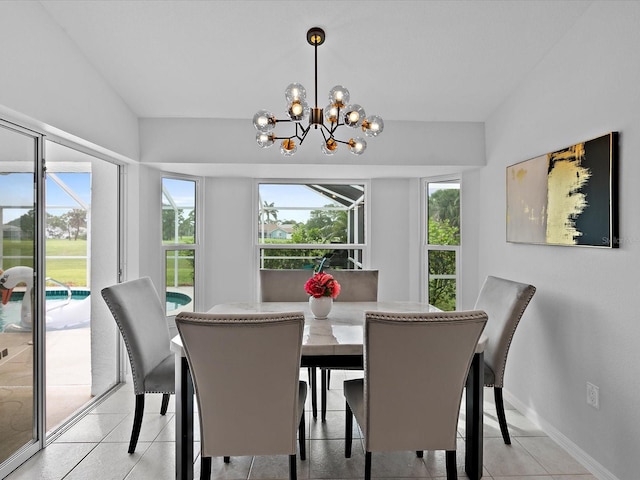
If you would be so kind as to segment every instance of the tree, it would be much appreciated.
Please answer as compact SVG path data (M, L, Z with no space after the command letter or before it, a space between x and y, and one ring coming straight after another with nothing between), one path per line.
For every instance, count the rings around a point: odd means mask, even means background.
M313 243L332 243L330 242L346 243L347 239L347 212L342 210L315 210L310 212L310 217L305 226L308 232L308 236L314 239ZM326 207L334 207L334 205L326 205Z
M195 209L190 209L188 214L187 214L186 218L183 218L183 213L182 211L179 217L179 235L182 237L194 237L195 233Z
M460 228L460 189L440 189L429 195L428 207L429 209L429 218L438 221L443 221L448 220L450 225L456 227Z
M35 210L31 209L21 216L9 222L8 221L8 225L19 227L21 231L21 238L27 240L33 240L35 232Z
M264 223L277 223L278 217L278 212L276 208L275 210L274 202L268 203L264 200L260 210L259 216L263 224Z
M434 276L445 275L455 275L456 271L456 252L448 250L430 250L428 259L429 273L429 302L442 310L449 311L455 310L456 306L456 283L455 279L443 278L433 278ZM450 225L448 220L440 222L429 219L429 244L453 245L457 244L456 239L459 235L459 228Z
M460 245L460 189L440 189L429 195L428 244L433 245ZM456 282L454 278L432 278L435 276L456 275L456 252L451 250L430 250L428 259L429 273L429 302L441 309L446 311L455 310L456 306Z
M83 209L74 209L62 215L67 223L69 234L69 240L73 235L74 240L77 240L80 232L80 229L87 226L86 219L87 212Z
M66 221L63 215L55 215L47 214L47 223L46 221L47 236L50 238L63 238L64 234L68 232L68 226Z

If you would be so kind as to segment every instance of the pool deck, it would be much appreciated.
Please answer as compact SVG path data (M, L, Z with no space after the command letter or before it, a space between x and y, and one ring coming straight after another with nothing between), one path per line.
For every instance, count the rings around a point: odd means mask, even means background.
M64 421L91 399L90 370L91 363L90 346L90 328L84 328L46 332L46 362L47 430L53 429ZM33 342L31 333L4 333L0 334L0 423L0 461L31 439L33 415Z

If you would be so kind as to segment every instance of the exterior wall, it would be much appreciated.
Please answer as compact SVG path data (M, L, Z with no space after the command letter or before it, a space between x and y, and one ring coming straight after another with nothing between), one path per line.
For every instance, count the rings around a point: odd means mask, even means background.
M640 389L636 367L640 362L638 309L635 303L640 285L636 266L640 264L640 225L637 208L640 203L640 164L636 159L640 146L640 35L640 2L594 2L585 14L529 76L527 80L486 123L487 165L474 181L478 206L479 258L476 292L485 276L491 274L535 284L538 290L520 325L512 345L505 380L506 395L517 406L539 420L548 432L591 466L600 478L637 479L640 463L636 448L640 443L640 416L636 413ZM587 248L510 244L505 242L505 170L507 166L581 141L597 137L611 131L620 131L620 248L611 250ZM586 404L586 381L600 387L600 409L596 410Z

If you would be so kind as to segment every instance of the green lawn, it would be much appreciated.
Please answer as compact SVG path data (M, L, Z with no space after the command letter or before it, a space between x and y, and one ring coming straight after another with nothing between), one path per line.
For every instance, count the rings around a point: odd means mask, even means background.
M70 286L87 286L87 258L55 258L68 256L77 257L84 257L87 253L87 240L46 239L46 276ZM33 242L25 240L18 241L4 239L3 244L3 255L2 268L5 270L11 267L20 265L33 267ZM180 258L178 262L178 285L193 285L194 279L194 272L193 259L183 258L181 256L193 256L194 250L189 250L180 252ZM174 266L173 257L169 254L167 260L167 285L173 285ZM23 257L21 258L6 258L8 257Z
M53 278L69 286L87 286L87 264L85 258L74 259L54 258L62 256L86 256L87 248L87 240L80 240L47 239L46 244L46 276ZM11 267L20 265L33 267L33 242L29 240L22 240L18 241L4 239L3 244L3 270ZM6 258L11 256L20 258Z

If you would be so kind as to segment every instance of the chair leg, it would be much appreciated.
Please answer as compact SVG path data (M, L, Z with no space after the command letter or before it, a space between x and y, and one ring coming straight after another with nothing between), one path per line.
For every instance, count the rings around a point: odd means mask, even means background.
M352 442L353 417L353 414L348 402L346 402L345 415L345 458L351 458Z
M141 428L142 421L143 417L145 398L144 394L137 394L135 397L135 408L133 425L131 437L128 452L130 454L134 453L136 448Z
M167 411L170 397L170 394L163 394L162 400L160 413L161 415L165 415Z
M446 464L447 480L457 480L458 476L457 475L457 469L456 450L452 451L446 451L445 454L446 460Z
M292 480L297 480L297 472L296 455L295 454L289 456L289 479Z
M313 418L317 418L317 407L316 384L316 367L309 367L308 370L310 386L311 386L311 392L312 410Z
M300 422L298 431L299 451L301 460L306 460L306 438L305 430L306 432L305 421L305 416L303 411Z
M371 465L372 461L371 456L371 452L367 451L365 454L365 480L370 480L371 478Z
M494 393L497 415L501 431L503 438L505 444L509 445L511 444L509 432L505 414L503 397L502 388L494 387Z
M210 480L211 474L211 469L212 461L211 457L207 457L201 456L201 467L200 480Z
M328 369L321 369L321 418L322 422L326 422L327 400L327 392L328 388L327 379L327 375Z

